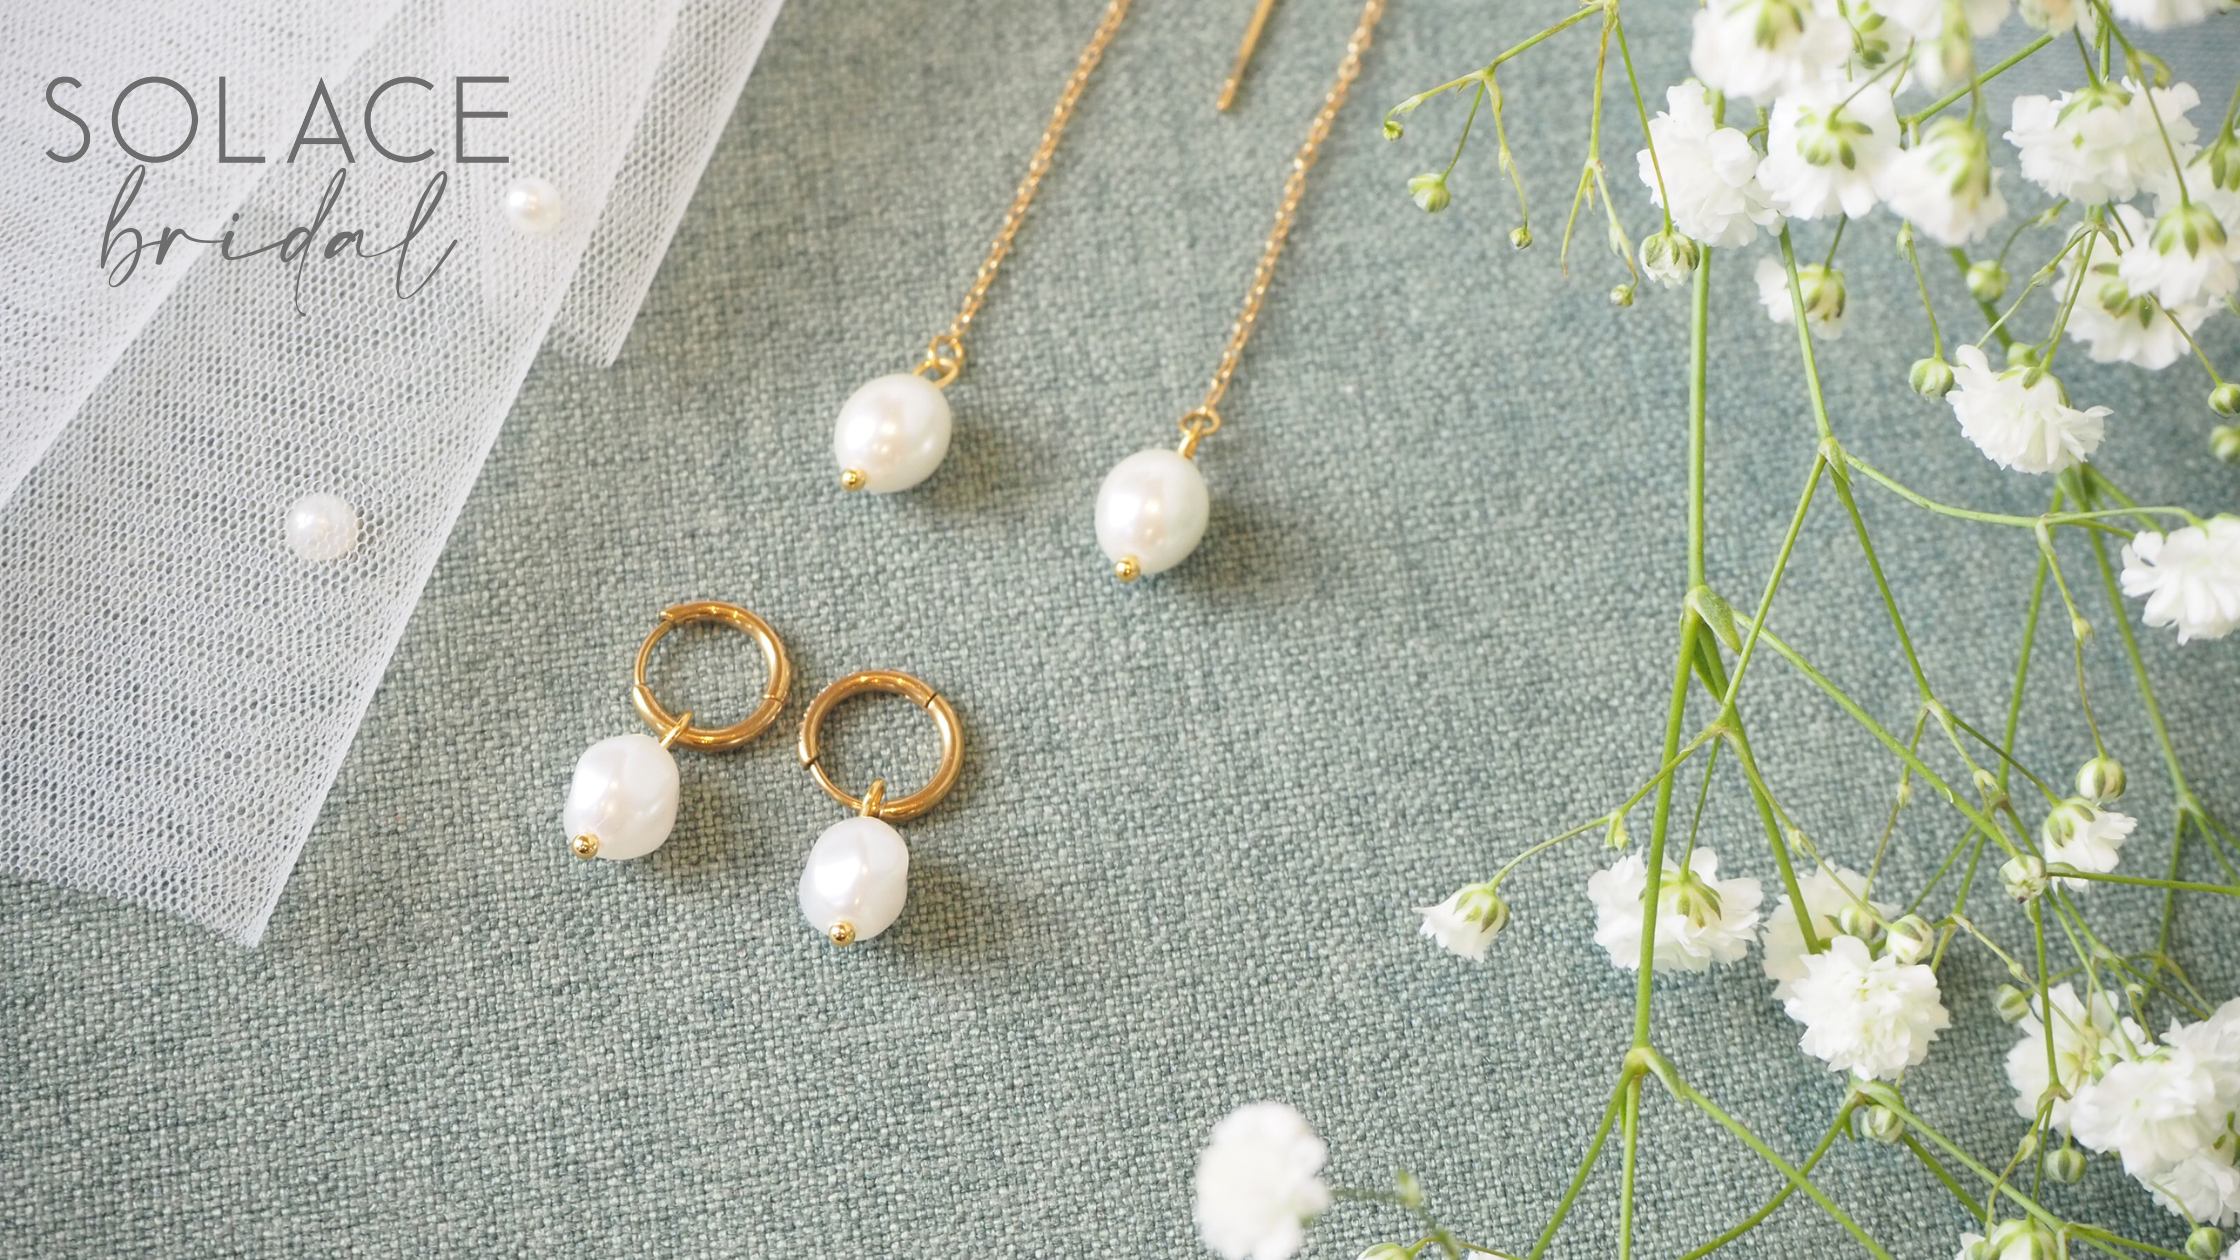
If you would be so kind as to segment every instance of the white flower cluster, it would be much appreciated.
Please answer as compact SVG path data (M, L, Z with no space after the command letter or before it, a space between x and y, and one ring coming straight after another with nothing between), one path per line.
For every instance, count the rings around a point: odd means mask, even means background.
M1795 221L1862 218L1885 206L1916 234L1956 248L1989 239L2010 211L1994 162L1992 131L1973 114L1905 115L1897 102L1914 89L1936 91L1976 74L1976 41L1994 33L2008 16L2010 0L1708 0L1694 15L1690 79L1668 89L1637 162L1639 177L1670 226L1644 241L1640 256L1652 279L1675 285L1697 267L1701 247L1740 248ZM2016 98L2004 137L2025 180L2081 218L2037 279L2059 311L2043 344L2015 343L2004 366L1969 344L1914 365L1914 388L1947 401L1963 436L2002 469L2053 475L2094 458L2106 434L2109 407L2076 405L2046 364L2064 334L2094 359L2159 370L2185 359L2204 324L2240 307L2240 133L2227 118L2208 136L2191 116L2202 100L2192 84L2097 76L2088 64L2078 89ZM2180 641L2223 637L2240 621L2240 527L2213 522L2164 534L2142 534L2126 552L2125 590L2148 600L2147 625L2175 625ZM1801 313L1813 337L1829 342L1843 335L1850 297L1831 250L1826 261L1797 260L1760 257L1753 273L1761 302L1773 322L1792 325ZM2191 24L2240 6L2240 0L2114 0L2116 19L2156 31ZM2074 0L2021 0L2022 19L2049 33L2097 33L2093 7ZM2006 297L2005 250L1970 267L1969 289L1986 304ZM1767 110L1760 133L1724 124L1724 112L1746 100ZM2240 408L2240 385L2220 386L2210 402L2222 415ZM2240 456L2240 428L2211 435L2222 458Z
M2127 1173L2145 1185L2165 1208L2194 1222L2225 1226L2240 1220L2240 1170L2235 1167L2236 1143L2240 1143L2240 999L2231 1000L2202 1022L2172 1026L2157 1043L2134 1021L2119 1017L2108 995L2096 993L2086 1002L2066 983L2052 990L2051 1020L2036 1006L2020 1024L2025 1038L2008 1052L2007 1071L2018 1113L2034 1120L2044 1106L2051 1124L2093 1151L2118 1154Z
M1929 1045L1949 1023L1934 972L1922 962L1933 935L1927 924L1914 917L1896 918L1896 906L1864 899L1866 878L1843 867L1812 871L1798 882L1820 951L1809 953L1793 901L1785 895L1763 930L1764 968L1788 1014L1806 1027L1801 1047L1834 1069L1871 1079L1891 1079L1926 1057ZM1716 852L1698 847L1683 868L1665 859L1652 967L1659 971L1698 971L1742 959L1758 933L1762 889L1752 878L1718 880ZM1640 855L1630 854L1589 878L1588 894L1596 909L1595 940L1620 969L1638 969L1647 865Z
M1193 1184L1194 1216L1203 1243L1226 1260L1289 1260L1304 1243L1306 1222L1330 1207L1331 1193L1319 1176L1328 1150L1298 1111L1284 1103L1262 1102L1239 1107L1216 1125L1196 1167Z

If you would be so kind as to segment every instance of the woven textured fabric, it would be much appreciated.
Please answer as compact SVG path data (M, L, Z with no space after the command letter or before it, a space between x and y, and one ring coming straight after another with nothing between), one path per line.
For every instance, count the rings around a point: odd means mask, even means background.
M1333 0L1281 4L1233 116L1210 109L1248 8L1142 0L1108 53L974 335L949 462L909 495L843 496L828 451L833 413L863 379L904 367L951 316L1100 3L826 0L785 9L614 368L544 355L497 440L259 949L245 952L188 923L37 885L4 883L0 1255L1203 1256L1189 1226L1188 1170L1210 1124L1239 1101L1286 1098L1329 1139L1339 1180L1369 1184L1404 1162L1465 1237L1526 1248L1584 1144L1625 1042L1633 985L1590 945L1593 841L1553 852L1514 881L1515 924L1475 968L1417 939L1412 909L1606 807L1653 768L1681 592L1686 303L1674 292L1611 308L1614 263L1586 250L1559 276L1551 216L1520 255L1490 150L1466 158L1449 212L1426 218L1403 195L1405 176L1443 162L1461 103L1427 106L1397 147L1378 138L1378 113L1560 17L1567 5L1397 0L1330 143L1204 466L1216 505L1206 544L1183 568L1128 588L1111 581L1089 528L1096 480L1125 453L1166 442L1212 368L1299 138L1357 11ZM731 598L767 616L794 651L798 708L825 681L864 666L910 670L954 699L971 745L955 795L902 830L914 853L910 906L888 935L837 953L800 923L794 889L810 840L843 813L793 763L786 730L726 756L679 755L685 795L675 836L648 861L581 864L566 854L558 814L574 758L595 739L640 728L625 697L631 652L664 605ZM1758 312L1748 253L1715 260L1711 580L1738 601L1756 595L1813 445L1792 335ZM1899 379L1924 339L1882 215L1846 244L1854 316L1826 372L1837 431L1866 457L1943 499L2030 513L2046 484L1995 469ZM1964 717L2000 714L2028 591L2029 536L1930 519L1862 486L1862 505L1938 688ZM1658 985L1659 1040L1692 1079L1793 1155L1816 1137L1839 1096L1749 964ZM1831 856L1866 861L1897 775L1888 758L1775 659L1758 661L1745 706L1766 771ZM2100 463L2143 499L2234 507L2240 478L2208 456L2200 375L2097 368L2071 349L2060 362L2075 395L2116 409ZM1778 614L1788 638L1892 723L1911 717L1910 683L1833 505L1809 524ZM1755 1157L1651 1091L1640 1228L1645 1254L1672 1256L1735 1221L1775 1187ZM1916 1105L1986 1154L2011 1141L1990 967L1963 948L1946 974L1956 1024L1906 1086ZM2156 631L2142 645L2197 791L2240 814L2240 642L2176 645ZM1511 133L1543 214L1557 214L1584 141L1591 38L1581 27L1505 73ZM1843 1143L1821 1181L1907 1260L1950 1256L1963 1214L1900 1150ZM2102 602L2087 667L2112 747L2132 767L2143 864L2161 860L2169 801ZM827 728L837 777L908 782L932 769L933 732L902 703L861 702ZM671 636L653 681L670 704L742 712L763 684L752 648L715 630ZM2020 756L2056 773L2084 755L2060 643L2035 671ZM2067 1210L2174 1245L2176 1223L2100 1160ZM2177 945L2210 993L2240 992L2231 910L2188 905ZM2239 56L2224 19L2155 45L2220 104ZM1769 874L1747 807L1722 777L1704 823L1727 872ZM1628 23L1645 84L1678 78L1685 53L1681 6L1646 7ZM1914 889L1959 824L1926 802L1903 818L1889 878ZM1791 1203L1741 1253L1853 1254L1827 1219ZM1616 1169L1605 1164L1556 1254L1608 1255ZM1349 1207L1317 1229L1311 1255L1345 1258L1405 1222ZM2104 889L2110 933L2142 943L2155 900ZM1636 231L1650 222L1615 121L1608 156ZM2240 320L2206 325L2208 354L2240 363ZM1969 318L1948 265L1930 274L1949 321ZM1984 902L1984 919L2012 937L2020 916Z

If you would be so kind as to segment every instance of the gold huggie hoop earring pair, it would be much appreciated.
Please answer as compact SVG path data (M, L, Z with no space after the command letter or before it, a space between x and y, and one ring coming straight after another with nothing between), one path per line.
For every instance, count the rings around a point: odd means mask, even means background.
M784 708L791 684L791 666L782 642L766 621L742 607L718 601L695 601L668 608L640 645L633 666L632 705L656 736L634 733L598 741L579 758L562 814L571 852L583 859L627 860L648 855L664 844L674 826L680 795L678 770L670 750L675 744L707 753L739 749L774 724ZM819 931L840 946L877 935L896 921L907 897L908 851L891 824L925 814L950 792L962 771L964 740L954 708L927 683L896 671L866 671L838 679L811 700L798 738L799 761L823 790L858 814L825 830L814 844L799 888L802 912ZM837 703L853 695L879 691L903 695L934 717L941 742L941 761L931 781L911 793L889 800L883 780L874 780L861 799L837 786L820 763L822 723ZM768 674L760 703L744 720L722 728L695 727L691 710L675 715L653 694L646 677L653 649L673 628L694 623L722 624L752 636L762 651Z

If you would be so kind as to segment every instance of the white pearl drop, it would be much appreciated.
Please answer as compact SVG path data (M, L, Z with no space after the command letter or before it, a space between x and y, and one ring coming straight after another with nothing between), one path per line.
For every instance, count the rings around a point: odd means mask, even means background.
M1114 467L1101 484L1095 504L1095 525L1099 547L1112 562L1132 558L1142 575L1156 574L1173 567L1191 554L1202 538L1209 516L1209 495L1196 463L1173 450L1155 449L1133 454Z
M896 828L874 817L857 816L828 827L813 844L799 887L799 901L804 916L819 932L829 935L836 924L845 921L853 927L855 941L870 939L887 929L899 916L907 895L908 851Z
M600 740L584 752L576 765L562 817L568 839L588 834L598 837L597 858L623 860L646 856L664 844L672 829L679 805L679 776L673 756L655 739L640 732Z
M860 472L864 479L862 488L875 493L889 493L914 487L935 472L948 451L952 426L951 410L942 391L927 379L907 372L878 377L857 389L844 403L837 418L833 448L835 458L842 470Z
M335 494L320 492L304 496L290 506L285 517L286 546L296 555L305 561L324 562L339 559L355 547L359 530L359 519L355 507Z
M565 217L558 191L552 184L542 179L531 176L516 180L505 189L501 201L503 213L513 228L526 235L537 236L548 234L557 228Z

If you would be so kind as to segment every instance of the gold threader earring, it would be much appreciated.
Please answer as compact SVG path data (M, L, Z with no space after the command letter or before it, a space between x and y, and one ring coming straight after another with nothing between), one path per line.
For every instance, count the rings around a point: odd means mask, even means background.
M562 815L571 853L582 859L626 860L648 855L664 843L673 828L679 804L679 774L670 749L674 744L709 753L738 749L772 725L782 712L790 685L790 665L782 643L767 622L740 606L714 601L698 601L670 607L640 645L633 668L632 706L658 737L637 733L614 736L594 744L578 759ZM647 686L648 661L656 644L674 628L698 622L720 623L748 634L760 645L769 676L757 708L739 723L719 728L694 727L691 711L672 716Z
M1068 78L1007 213L955 319L947 330L932 338L922 359L910 371L877 377L857 389L843 404L837 419L832 447L844 489L882 494L909 489L929 478L943 460L951 443L952 413L943 391L958 379L965 362L965 337L1017 235L1082 92L1128 10L1131 0L1112 0Z
M814 698L804 716L798 743L799 759L825 793L857 814L825 829L814 842L799 885L799 902L805 918L834 944L844 946L879 935L897 919L906 901L909 854L899 833L891 824L923 815L951 791L961 772L964 748L961 727L950 703L925 682L905 673L877 670L856 673L835 681ZM884 780L875 779L859 799L834 782L821 763L821 725L834 706L849 697L874 692L902 695L933 718L940 740L940 760L934 775L923 787L898 798L888 797Z
M1240 311L1204 396L1180 418L1181 441L1175 449L1155 448L1126 457L1105 476L1095 500L1094 523L1097 540L1115 575L1124 583L1174 567L1191 554L1206 530L1210 508L1208 491L1194 458L1202 441L1223 426L1217 407L1230 384L1257 319L1305 189L1307 176L1358 72L1387 0L1367 0L1346 48L1336 76L1291 163L1276 214ZM1228 103L1266 17L1267 3L1257 7L1234 73L1225 85L1221 105Z

